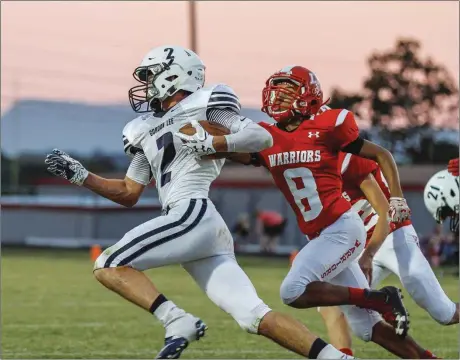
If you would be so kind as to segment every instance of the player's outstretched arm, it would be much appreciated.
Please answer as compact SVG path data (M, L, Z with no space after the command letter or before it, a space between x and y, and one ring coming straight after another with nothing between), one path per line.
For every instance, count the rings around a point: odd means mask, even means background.
M93 173L88 173L88 176L84 182L83 186L103 197L126 207L133 207L138 201L146 185L140 184L126 176L124 179L109 179L101 177Z
M206 113L207 120L221 125L229 129L232 134L214 137L213 142L213 146L216 152L256 153L273 146L273 140L272 136L267 130L255 123L250 119L241 115L241 107L238 98L231 88L223 84L216 87L216 94L211 96Z
M225 127L230 130L231 134L213 136L206 131L197 121L190 121L197 132L193 135L186 135L179 132L174 135L178 137L182 140L183 146L188 148L199 157L219 153L256 153L271 147L273 143L272 135L268 131L251 120L241 115L235 109L219 108L210 108L207 112L207 121L215 123Z
M125 179L106 179L90 172L79 162L61 150L55 149L47 156L44 162L48 165L47 170L52 174L63 178L74 184L85 187L100 195L124 206L131 207L136 204L145 186L145 185L135 181L127 176ZM131 164L135 162L135 157ZM130 169L133 167L130 164Z
M369 202L378 215L378 220L370 240L359 261L360 265L369 281L370 285L372 281L372 262L373 258L387 237L389 232L389 221L388 217L389 205L387 200L379 185L372 174L370 174L361 182L360 187Z
M273 146L273 139L271 134L265 129L251 121L248 121L247 125L238 131L229 135L219 136L215 136L213 144L217 152L253 153L262 151Z

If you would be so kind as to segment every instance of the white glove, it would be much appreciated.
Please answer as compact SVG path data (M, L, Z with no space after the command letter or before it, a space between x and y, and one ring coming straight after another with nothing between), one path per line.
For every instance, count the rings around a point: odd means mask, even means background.
M48 154L45 160L45 164L49 165L47 169L50 173L56 176L62 177L75 184L81 187L88 176L88 172L80 162L74 159L64 152L57 149L54 149L51 154Z
M406 199L397 197L390 197L389 215L390 221L397 223L399 223L405 220L410 219L411 215L411 211L407 204Z
M213 140L214 136L210 135L196 120L192 120L191 125L195 128L196 132L194 135L188 135L178 132L173 135L178 136L183 142L182 146L186 148L189 153L194 153L199 159L201 156L214 154L216 151L213 146Z

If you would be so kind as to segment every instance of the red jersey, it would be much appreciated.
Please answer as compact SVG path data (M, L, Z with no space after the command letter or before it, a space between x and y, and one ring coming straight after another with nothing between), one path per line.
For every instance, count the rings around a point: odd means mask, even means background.
M390 200L390 192L386 181L378 164L374 161L350 154L345 153L341 153L339 164L343 180L343 197L351 203L353 209L357 211L364 223L367 233L366 246L369 241L373 233L376 224L378 220L378 215L366 198L360 187L361 183L366 179L369 174L372 174L387 199ZM390 223L390 233L404 226L411 224L411 220L406 220L400 223Z
M282 131L274 124L258 123L269 131L273 137L274 146L259 153L259 158L261 162L270 172L275 182L296 214L298 225L302 232L312 239L318 236L322 230L333 223L344 213L351 208L350 203L342 197L342 180L338 165L340 150L344 147L358 138L359 132L353 114L346 109L330 109L307 120L303 121L297 129L291 132Z

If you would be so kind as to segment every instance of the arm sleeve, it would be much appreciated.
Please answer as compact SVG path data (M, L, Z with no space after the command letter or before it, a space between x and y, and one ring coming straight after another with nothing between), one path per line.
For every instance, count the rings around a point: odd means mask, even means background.
M232 134L238 132L243 129L251 123L253 123L253 121L241 115L233 109L208 108L206 113L208 121L216 123L225 127L229 129Z
M138 183L143 185L147 185L151 182L152 174L150 164L144 153L141 151L137 151L132 159L129 167L127 171L126 176Z
M267 130L256 124L251 120L240 115L231 109L220 109L212 108L207 110L207 119L208 121L217 123L229 129L231 133L230 135L225 135L228 147L228 152L240 152L247 153L258 152L270 147L273 145L273 140L271 135Z
M237 152L250 153L259 152L272 146L273 146L273 139L271 134L267 130L256 124L251 122L245 128L238 132L229 135L225 135L226 140L228 148L228 152Z

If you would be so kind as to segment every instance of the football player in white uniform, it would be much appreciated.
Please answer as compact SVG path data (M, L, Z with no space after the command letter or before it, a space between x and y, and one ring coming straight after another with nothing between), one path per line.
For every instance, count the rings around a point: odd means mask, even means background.
M138 226L125 234L119 242L105 250L95 262L94 276L106 287L156 316L166 329L165 344L156 358L178 358L191 341L197 340L204 335L206 328L204 322L180 308L162 294L142 271L170 264L180 263L214 303L234 318L242 328L251 333L262 335L301 355L312 358L347 358L347 356L311 333L303 324L288 316L272 311L258 296L250 280L235 260L232 236L224 221L208 197L209 185L218 175L225 160L201 160L199 156L219 152L257 152L272 146L272 137L266 130L240 115L239 99L227 85L205 86L205 65L195 53L179 46L165 46L150 50L134 73L135 79L141 83L129 91L131 106L137 112L147 112L127 124L123 131L124 151L133 158L124 180L106 179L87 171L82 164L57 148L45 160L50 172L122 205L134 206L153 176L163 209L163 215ZM231 134L223 136L211 136L198 123L201 119L212 121L228 128ZM179 129L191 121L197 129L196 135L188 136L178 133Z

